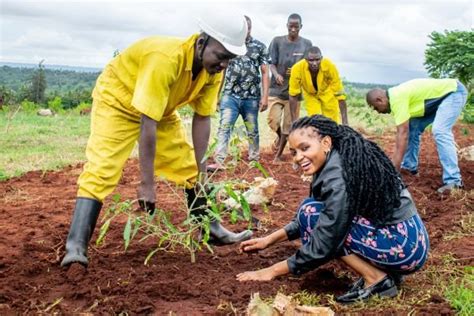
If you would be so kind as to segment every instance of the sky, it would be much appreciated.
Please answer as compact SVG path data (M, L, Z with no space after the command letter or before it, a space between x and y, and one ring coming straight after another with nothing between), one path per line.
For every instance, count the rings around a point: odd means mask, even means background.
M0 0L0 62L37 63L44 59L45 64L104 68L117 49L121 51L137 40L152 35L161 35L186 37L199 31L196 20L210 14L247 14L253 21L252 35L268 46L273 37L287 34L286 24L288 16L293 12L302 15L303 27L300 34L322 50L323 55L335 62L341 76L351 82L394 84L415 78L428 76L423 65L426 46L430 41L428 35L433 31L456 30L473 31L474 17L474 0L394 0L390 1L376 0L322 0L300 1L296 0L210 1L162 1L86 0L78 1L72 0L54 1Z

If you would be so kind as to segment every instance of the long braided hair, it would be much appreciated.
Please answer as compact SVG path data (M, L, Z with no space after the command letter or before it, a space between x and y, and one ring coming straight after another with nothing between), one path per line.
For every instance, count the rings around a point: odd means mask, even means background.
M321 115L312 115L314 116L300 118L292 124L290 132L307 127L313 127L321 137L328 136L332 139L332 146L341 156L343 175L348 195L348 201L350 212L374 220L376 224L381 224L391 215L387 211L400 206L400 191L405 187L398 172L382 149L375 143L366 139L359 133L349 126L339 125L332 120Z

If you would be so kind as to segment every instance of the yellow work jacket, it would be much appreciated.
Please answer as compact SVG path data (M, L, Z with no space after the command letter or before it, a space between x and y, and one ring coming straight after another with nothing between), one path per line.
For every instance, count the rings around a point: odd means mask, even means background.
M215 113L220 84L222 80L222 73L211 75L203 68L196 79L192 81L192 69L194 54L194 48L198 33L186 39L157 36L146 38L135 43L115 57L106 67L97 82L93 94L103 98L109 96L117 99L120 103L118 107L123 106L126 111L138 116L142 113L157 121L173 114L178 107L189 103L196 113L205 116Z
M323 58L320 65L320 69L317 76L317 81L318 91L314 88L308 63L304 58L292 66L289 84L289 96L297 96L302 93L307 107L314 103L321 104L322 107L332 104L338 100L345 100L344 88L336 67L328 58Z

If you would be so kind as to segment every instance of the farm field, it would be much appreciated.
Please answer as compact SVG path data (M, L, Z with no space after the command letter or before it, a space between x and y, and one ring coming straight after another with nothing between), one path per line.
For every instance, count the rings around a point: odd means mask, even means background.
M466 190L442 196L434 192L441 182L441 169L430 133L424 133L421 149L420 177L404 175L404 179L414 198L421 216L427 225L431 244L431 252L428 262L422 271L407 278L398 297L391 300L374 300L368 303L345 306L335 303L332 295L342 294L355 277L334 261L300 277L282 277L267 283L240 283L235 280L236 273L268 266L289 256L298 248L298 243L285 243L255 254L238 254L237 245L213 248L214 253L204 250L196 255L196 262L192 263L186 250L171 252L157 252L147 265L143 264L153 244L151 239L139 243L134 240L127 251L123 250L123 220L112 224L104 245L97 248L92 241L89 250L90 267L87 271L79 267L66 270L59 267L75 200L77 177L81 171L82 164L70 166L58 171L33 171L0 183L0 220L2 227L0 238L0 315L41 313L70 315L78 313L95 314L170 314L184 315L207 314L243 314L253 292L259 292L261 297L272 298L278 292L295 295L304 303L328 306L338 313L366 314L419 314L442 315L456 314L448 300L449 290L463 279L472 282L472 268L474 261L473 211L474 199L474 161L459 160ZM308 186L291 167L290 156L286 155L287 162L275 164L270 150L265 150L260 163L279 183L273 201L267 208L253 207L253 215L261 220L261 227L255 231L256 237L279 228L291 219L301 199L307 195ZM177 223L185 219L184 203L167 183L159 182L157 189L157 207L174 212L173 221ZM127 164L123 177L116 191L124 199L134 199L139 178L138 161L132 158ZM238 178L250 181L262 174L256 169L249 169L243 162L234 169L217 174L215 180ZM474 125L459 124L455 128L456 139L460 148L473 144ZM390 153L394 135L370 136ZM245 229L245 223L229 226L236 230ZM104 210L112 204L110 197L104 204ZM100 226L99 222L92 240L96 239Z

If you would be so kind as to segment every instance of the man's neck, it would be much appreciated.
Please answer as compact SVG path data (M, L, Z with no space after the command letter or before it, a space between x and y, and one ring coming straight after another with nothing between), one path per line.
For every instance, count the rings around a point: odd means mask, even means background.
M193 80L197 77L199 73L202 69L203 68L202 63L198 55L198 51L197 46L196 44L193 60L192 69L192 80Z

